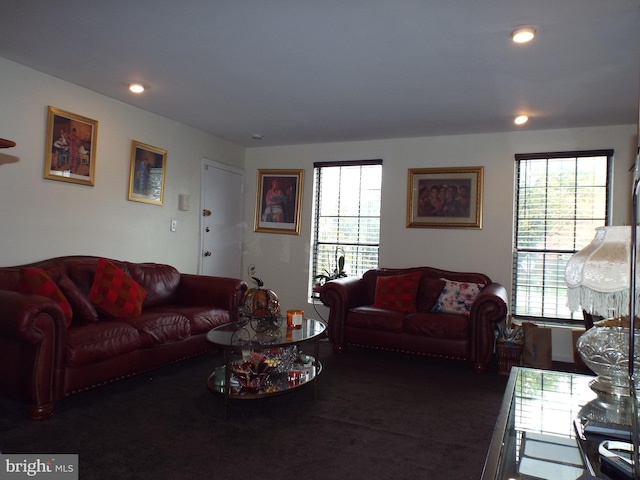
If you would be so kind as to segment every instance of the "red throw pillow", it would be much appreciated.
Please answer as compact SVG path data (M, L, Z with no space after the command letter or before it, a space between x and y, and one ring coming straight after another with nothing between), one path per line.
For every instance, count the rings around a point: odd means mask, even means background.
M95 275L93 283L87 298L93 305L105 314L111 317L118 318L127 318L140 316L143 302L147 294L143 287L112 263L102 257L98 261Z
M73 313L71 306L66 298L59 288L43 270L38 268L22 268L20 272L20 281L18 287L18 292L28 294L40 295L51 299L61 307L65 317L67 327L71 324Z
M416 296L421 275L420 271L406 274L387 276L378 276L376 280L376 286L374 303L374 307L410 313L416 312Z

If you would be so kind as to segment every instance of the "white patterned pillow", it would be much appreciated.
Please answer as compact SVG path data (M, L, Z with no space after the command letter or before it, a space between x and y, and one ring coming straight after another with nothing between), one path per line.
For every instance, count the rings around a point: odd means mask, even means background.
M464 315L469 316L472 305L480 292L486 285L468 282L460 282L444 279L445 285L432 311L437 312Z

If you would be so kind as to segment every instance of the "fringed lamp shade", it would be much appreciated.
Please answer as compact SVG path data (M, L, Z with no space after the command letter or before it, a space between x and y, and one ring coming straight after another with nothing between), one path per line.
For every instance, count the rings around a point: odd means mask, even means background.
M604 317L628 315L629 306L630 272L630 226L611 226L596 228L596 236L589 245L577 253L568 261L565 273L565 281L568 288L568 306L571 311L583 310L592 315L599 315ZM640 299L637 295L636 303Z

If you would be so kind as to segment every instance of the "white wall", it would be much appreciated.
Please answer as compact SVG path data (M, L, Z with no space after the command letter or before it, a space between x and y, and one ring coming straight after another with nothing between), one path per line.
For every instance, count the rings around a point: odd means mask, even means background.
M313 182L313 162L383 158L383 191L381 221L380 265L385 267L430 266L451 270L483 272L505 286L510 294L513 224L515 154L545 151L564 151L615 148L613 203L613 224L629 223L630 167L633 163L636 126L624 126L562 130L403 139L248 149L245 164L246 191L245 204L246 223L244 265L255 264L258 274L279 296L284 308L302 308L314 312L307 302ZM483 228L479 230L406 228L407 178L409 168L427 168L444 166L484 166ZM253 232L257 168L305 169L305 179L301 232L299 236ZM565 342L566 334L561 333L562 342L556 342L555 360L571 361L572 347ZM326 314L326 310L319 308L320 314Z
M203 157L238 167L243 167L244 148L195 129L111 99L4 59L0 57L0 137L16 141L17 147L0 151L0 266L16 265L60 255L77 254L100 255L128 261L148 261L171 264L183 272L197 273L199 257L199 228L200 170ZM95 183L93 187L43 179L47 106L52 106L98 121ZM131 145L132 139L168 150L163 207L127 201ZM191 211L178 211L178 196L182 193L191 194ZM178 220L177 233L171 233L169 228L171 217Z

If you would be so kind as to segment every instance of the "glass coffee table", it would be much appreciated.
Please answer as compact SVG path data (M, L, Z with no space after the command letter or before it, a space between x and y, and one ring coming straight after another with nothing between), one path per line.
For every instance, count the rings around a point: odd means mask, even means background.
M308 318L304 319L300 328L288 329L285 321L282 325L263 322L259 319L253 318L222 325L211 330L206 337L209 342L223 350L224 356L224 364L217 367L208 379L207 384L211 391L224 397L226 416L229 399L258 399L291 392L308 385L313 385L315 398L317 394L317 379L322 371L322 366L319 360L319 342L326 330L326 324L320 321Z
M534 369L513 366L482 474L482 480L559 479L580 479L595 478L606 480L619 477L610 473L600 455L602 442L619 440L610 433L587 433L586 425L621 426L629 420L623 417L620 400L615 398L615 404L607 403L589 387L595 376Z

